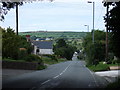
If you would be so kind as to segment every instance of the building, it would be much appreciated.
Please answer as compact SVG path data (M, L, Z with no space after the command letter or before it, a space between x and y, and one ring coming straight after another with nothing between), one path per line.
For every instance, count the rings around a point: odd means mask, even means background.
M32 41L32 46L33 44L34 49L33 53L36 54L41 54L39 55L48 54L52 54L50 55L54 54L53 51L53 41Z
M27 42L31 41L30 40L30 35L26 35Z

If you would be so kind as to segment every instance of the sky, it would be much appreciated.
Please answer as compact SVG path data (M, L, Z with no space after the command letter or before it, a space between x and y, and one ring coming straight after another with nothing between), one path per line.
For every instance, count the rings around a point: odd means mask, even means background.
M47 1L38 1L30 3L26 3L23 5L19 7L19 32L36 31L71 31L80 32L84 32L88 31L87 27L83 25L89 25L89 31L91 31L93 27L93 4L91 3L87 3L88 0L54 0L53 2ZM94 0L95 4L95 29L105 30L105 27L104 18L106 12L106 8L103 5L102 0ZM5 17L5 18L4 22L0 22L0 26L1 26L4 28L10 27L9 26L15 30L16 29L15 18L15 9L11 9Z

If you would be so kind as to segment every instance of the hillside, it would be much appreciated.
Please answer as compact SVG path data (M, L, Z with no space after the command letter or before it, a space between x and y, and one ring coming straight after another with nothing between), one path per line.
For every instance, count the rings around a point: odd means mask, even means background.
M58 38L65 38L72 39L70 38L78 39L82 38L86 36L87 32L50 32L46 31L48 32L42 31L38 31L36 32L20 32L19 35L28 35L35 36L43 38L44 37L51 37L55 39Z

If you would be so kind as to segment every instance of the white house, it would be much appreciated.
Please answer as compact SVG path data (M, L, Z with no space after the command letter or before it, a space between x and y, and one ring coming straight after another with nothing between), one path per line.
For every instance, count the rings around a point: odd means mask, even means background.
M40 55L47 54L52 54L50 55L54 54L53 51L53 41L32 41L32 45L34 46L34 50L33 53L36 54L42 54Z

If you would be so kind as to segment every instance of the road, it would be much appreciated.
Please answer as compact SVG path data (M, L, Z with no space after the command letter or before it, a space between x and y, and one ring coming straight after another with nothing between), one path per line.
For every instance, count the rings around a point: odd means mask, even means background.
M48 88L52 89L59 88L102 88L108 84L108 82L102 77L98 76L92 72L87 68L85 67L85 63L82 61L78 61L76 57L75 58L74 56L72 61L68 61L57 64L51 65L46 69L33 72L10 78L6 80L3 80L3 90L6 88L13 88L17 90L19 88L25 88L29 90L39 90Z

